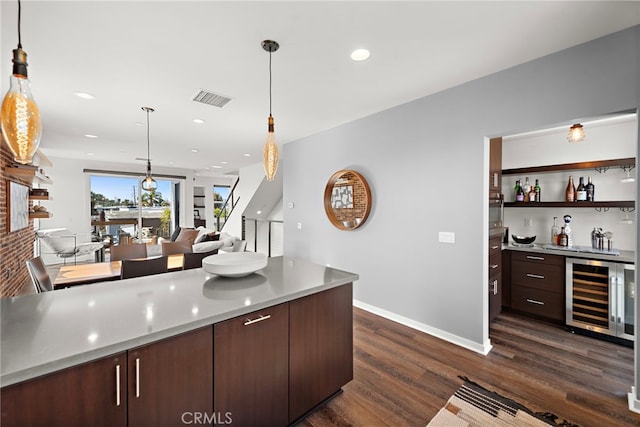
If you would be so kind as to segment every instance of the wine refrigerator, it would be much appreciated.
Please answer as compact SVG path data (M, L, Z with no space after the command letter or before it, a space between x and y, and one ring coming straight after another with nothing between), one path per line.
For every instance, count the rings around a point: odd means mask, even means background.
M566 258L566 324L571 327L579 328L629 340L634 340L635 292L635 266L631 264L620 263L586 259Z

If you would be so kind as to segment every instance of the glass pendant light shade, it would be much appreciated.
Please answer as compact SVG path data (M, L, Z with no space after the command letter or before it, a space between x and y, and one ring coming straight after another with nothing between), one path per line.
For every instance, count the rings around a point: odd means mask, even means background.
M570 127L570 129L567 138L568 141L572 143L576 143L581 142L585 139L586 135L584 131L583 126L580 124L575 124Z
M270 115L268 119L268 133L264 148L264 156L263 161L266 178L270 182L274 180L278 166L278 148L275 140L274 127L274 118Z
M156 111L150 107L142 107L142 110L146 112L147 116L147 149L148 153L147 158L147 165L146 176L142 183L142 189L146 191L152 191L157 189L157 182L153 178L151 173L150 152L150 148L149 113Z
M22 164L31 164L40 143L42 127L39 109L32 95L30 83L27 77L27 54L19 47L13 51L13 73L10 79L10 88L3 100L0 114L2 133L7 144L14 157L15 161Z

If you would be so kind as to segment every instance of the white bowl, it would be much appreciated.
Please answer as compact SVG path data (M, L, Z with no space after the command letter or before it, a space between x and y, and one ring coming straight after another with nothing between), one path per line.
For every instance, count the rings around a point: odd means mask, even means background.
M265 267L268 261L267 256L264 254L253 252L230 252L232 253L217 254L206 257L202 260L203 269L208 272L219 276L230 277L243 277L255 272Z

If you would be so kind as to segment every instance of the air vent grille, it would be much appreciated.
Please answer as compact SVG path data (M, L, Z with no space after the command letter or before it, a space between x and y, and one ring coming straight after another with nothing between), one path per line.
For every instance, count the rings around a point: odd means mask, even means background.
M194 101L214 106L221 108L227 104L231 99L231 98L222 95L216 94L210 91L203 89L199 89L193 97L193 101Z

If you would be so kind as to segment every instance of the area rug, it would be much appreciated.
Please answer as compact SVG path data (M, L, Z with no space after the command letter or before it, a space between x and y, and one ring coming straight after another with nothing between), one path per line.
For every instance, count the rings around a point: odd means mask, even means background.
M504 427L513 426L524 427L551 426L580 427L565 420L559 420L555 414L534 412L515 401L488 390L464 377L459 377L465 381L444 406L429 423L427 427L463 427L470 426L493 427Z

